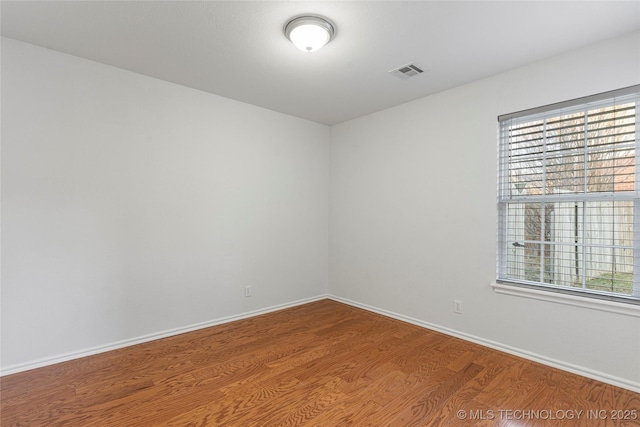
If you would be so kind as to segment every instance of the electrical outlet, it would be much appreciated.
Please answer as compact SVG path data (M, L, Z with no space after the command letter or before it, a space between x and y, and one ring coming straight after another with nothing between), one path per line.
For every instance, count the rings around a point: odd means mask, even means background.
M251 286L245 286L245 297L250 297L252 294Z
M454 312L458 314L462 314L462 302L459 300L454 300Z

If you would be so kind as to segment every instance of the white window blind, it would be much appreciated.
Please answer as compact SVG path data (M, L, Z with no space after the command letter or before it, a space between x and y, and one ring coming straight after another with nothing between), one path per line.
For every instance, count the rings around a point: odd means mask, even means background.
M498 204L498 280L503 283L635 303L640 303L640 208L638 172L640 129L637 107L640 100L640 85L607 93L499 117L500 130Z

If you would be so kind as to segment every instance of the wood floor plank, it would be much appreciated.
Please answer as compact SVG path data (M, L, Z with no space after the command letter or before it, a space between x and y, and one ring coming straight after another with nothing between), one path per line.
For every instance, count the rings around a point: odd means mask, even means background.
M230 426L400 426L594 426L640 426L640 394L531 362L514 356L329 300L324 300L284 310L0 378L0 425L5 426ZM536 416L535 410L554 410L560 415L582 410L582 417L563 424ZM612 415L625 416L625 410L631 419L613 420ZM594 414L608 417L595 420Z

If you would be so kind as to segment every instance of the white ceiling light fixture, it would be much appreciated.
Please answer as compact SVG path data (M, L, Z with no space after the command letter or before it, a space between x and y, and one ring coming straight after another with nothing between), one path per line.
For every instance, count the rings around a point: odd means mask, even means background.
M329 42L335 36L335 25L325 18L320 16L310 15L305 15L294 18L287 22L284 31L287 38L299 49L307 53L315 52Z

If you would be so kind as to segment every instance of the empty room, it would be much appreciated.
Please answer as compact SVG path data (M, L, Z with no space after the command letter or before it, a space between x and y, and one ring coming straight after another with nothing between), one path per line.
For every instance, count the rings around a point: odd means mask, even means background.
M1 266L0 301L0 425L17 426L640 426L640 167L640 1L0 1Z

